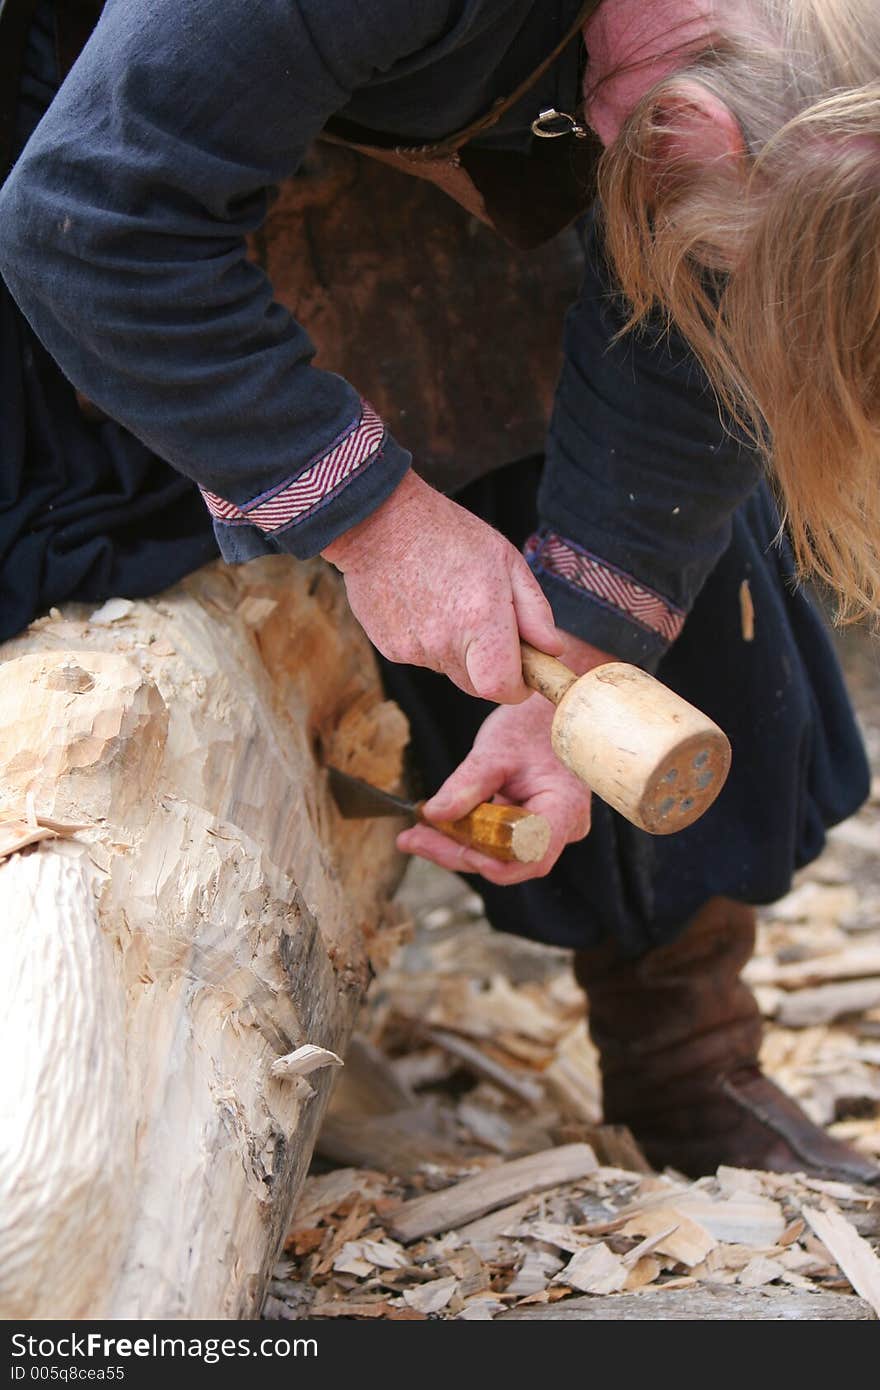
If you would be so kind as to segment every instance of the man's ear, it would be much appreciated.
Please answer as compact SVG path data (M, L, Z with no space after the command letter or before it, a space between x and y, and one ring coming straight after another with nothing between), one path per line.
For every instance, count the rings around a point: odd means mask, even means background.
M741 127L729 107L699 82L684 78L667 87L658 97L654 110L655 124L657 128L653 153L661 164L704 163L741 159L747 153Z

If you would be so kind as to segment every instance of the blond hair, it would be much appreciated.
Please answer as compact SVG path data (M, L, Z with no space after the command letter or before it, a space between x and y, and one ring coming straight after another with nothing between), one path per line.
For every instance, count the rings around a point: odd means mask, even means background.
M750 0L752 29L719 33L646 96L602 161L600 183L607 249L636 326L657 308L688 338L724 406L750 434L770 465L802 575L814 572L835 589L840 620L880 613L880 2L876 0ZM690 102L683 81L697 84L728 107L741 127L745 148L741 157L705 157L687 153Z

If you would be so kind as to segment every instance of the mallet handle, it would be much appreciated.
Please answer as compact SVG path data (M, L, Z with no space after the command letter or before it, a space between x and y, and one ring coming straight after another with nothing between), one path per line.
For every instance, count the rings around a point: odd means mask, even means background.
M576 675L558 659L541 652L526 642L521 643L524 682L532 689L558 705L562 697L577 679Z

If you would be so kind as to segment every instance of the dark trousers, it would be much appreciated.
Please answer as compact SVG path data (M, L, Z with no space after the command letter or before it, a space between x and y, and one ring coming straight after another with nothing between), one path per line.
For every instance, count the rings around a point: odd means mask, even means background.
M734 766L720 798L705 816L688 830L659 839L638 831L594 797L592 830L585 840L566 849L549 877L503 889L473 878L494 927L560 946L584 949L610 936L628 954L639 954L674 937L707 898L720 895L751 903L770 903L788 892L793 872L821 853L827 828L855 811L869 793L869 773L864 750L826 625L806 592L794 587L792 557L786 543L775 543L780 521L768 490L762 485L742 507L734 520L732 542L701 592L681 634L659 665L657 677L714 718L731 738ZM411 719L413 761L426 793L434 790L463 758L490 707L468 697L435 673L382 661L386 687ZM467 488L456 499L520 545L535 526L535 499L542 461L531 459L503 468ZM746 580L754 611L754 633L750 641L742 620L741 587Z

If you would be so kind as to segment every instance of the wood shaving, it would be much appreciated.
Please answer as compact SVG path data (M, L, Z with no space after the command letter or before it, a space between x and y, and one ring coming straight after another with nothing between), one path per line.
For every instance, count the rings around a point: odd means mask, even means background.
M327 1066L343 1066L344 1062L336 1053L312 1044L305 1044L290 1053L274 1060L270 1067L271 1075L278 1078L301 1077L306 1076L317 1069Z
M634 1140L622 1127L602 1126L600 1072L566 954L490 930L470 889L420 864L405 885L400 909L415 921L415 936L378 979L363 1020L363 1033L332 1102L326 1132L345 1135L344 1166L309 1177L267 1305L275 1316L487 1320L509 1317L601 1316L592 1309L627 1308L626 1317L682 1317L692 1301L698 1317L868 1318L880 1311L880 1191L848 1183L723 1167L700 1182L650 1172ZM820 1122L867 1154L880 1155L880 895L876 881L880 796L832 834L826 855L798 875L791 895L761 913L756 954L745 973L768 1019L762 1055L763 1068ZM861 709L875 761L880 759L880 698ZM570 1171L553 1167L573 1144L598 1157Z

